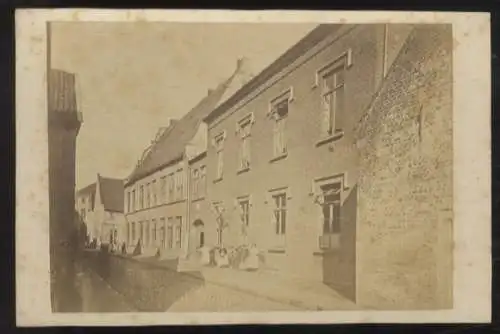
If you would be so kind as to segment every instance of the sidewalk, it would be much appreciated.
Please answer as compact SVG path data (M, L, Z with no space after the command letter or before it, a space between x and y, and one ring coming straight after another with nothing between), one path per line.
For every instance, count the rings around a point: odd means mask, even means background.
M281 273L263 269L255 272L239 270L231 268L205 267L197 266L189 271L180 271L179 274L189 276L200 279L200 273L206 283L218 285L232 290L241 292L263 298L274 302L285 303L301 309L316 311L321 310L353 310L358 309L355 303L342 296L337 292L331 288L320 282L306 281L292 278ZM176 271L175 266L171 264L169 260L157 260L150 257L127 257L131 260L150 264L154 266Z
M311 310L352 310L357 309L356 305L329 287L321 283L303 281L287 277L282 274L266 270L251 272L244 271L228 268L220 268L206 267L201 269L201 273L207 282L222 285L232 289L248 293L274 301L283 302L301 308Z

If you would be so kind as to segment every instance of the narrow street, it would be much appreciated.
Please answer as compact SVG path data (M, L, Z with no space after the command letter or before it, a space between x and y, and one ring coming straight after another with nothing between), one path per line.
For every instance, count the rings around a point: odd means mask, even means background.
M206 312L227 311L231 312L256 311L281 311L304 310L296 306L270 298L266 298L232 288L211 283L205 282L206 283L192 289L177 299L172 301L167 309L155 310L155 312ZM75 279L79 297L75 310L82 312L98 313L105 312L144 312L146 311L137 307L134 302L116 290L106 281L90 268L77 263L76 275Z
M77 284L81 298L81 312L97 313L104 312L135 312L137 311L120 293L116 291L106 282L95 273L88 269L83 269L77 272Z

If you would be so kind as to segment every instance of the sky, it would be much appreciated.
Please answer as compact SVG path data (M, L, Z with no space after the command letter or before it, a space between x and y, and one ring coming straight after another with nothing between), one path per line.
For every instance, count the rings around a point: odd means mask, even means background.
M107 177L125 178L130 174L144 150L155 136L159 128L167 125L170 118L181 118L207 94L208 89L214 87L233 73L238 58L246 56L256 75L316 26L315 24L225 23L159 23L62 22L53 24L51 35L51 51L50 60L52 68L68 71L76 74L78 86L78 103L83 116L83 123L77 138L76 166L76 184L77 190L95 181L97 173Z

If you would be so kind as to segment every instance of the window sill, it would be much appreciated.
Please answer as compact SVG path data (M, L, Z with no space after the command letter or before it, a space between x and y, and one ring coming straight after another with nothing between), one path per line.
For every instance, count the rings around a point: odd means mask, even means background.
M250 167L246 167L246 168L239 169L236 174L238 174L238 175L249 171L250 169Z
M316 256L324 256L333 255L333 254L338 252L338 248L333 248L329 249L321 249L313 252L313 255Z
M344 135L344 133L341 129L333 134L328 136L328 137L323 138L316 143L316 147L341 139Z
M272 249L268 249L268 253L281 254L287 253L285 252L287 251L283 248L270 248Z
M205 196L201 196L201 197L196 198L191 201L193 202L198 202L204 200L205 200Z
M283 154L273 157L270 161L270 163L278 161L283 159L287 157L288 155L288 153L283 153Z
M221 178L218 178L214 180L213 181L214 184L219 182L223 180L223 177L219 177Z

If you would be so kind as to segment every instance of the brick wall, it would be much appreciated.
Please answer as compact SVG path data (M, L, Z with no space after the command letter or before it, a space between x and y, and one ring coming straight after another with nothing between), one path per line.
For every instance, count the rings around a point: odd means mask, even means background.
M315 179L345 173L352 182L356 180L357 165L353 134L353 128L370 102L381 81L383 60L384 25L346 25L341 31L335 32L328 39L330 44L321 43L307 50L296 61L253 92L254 98L246 97L209 125L209 140L225 129L227 134L224 146L224 179L215 183L216 159L215 148L210 145L207 152L208 182L210 200L222 200L226 209L226 217L230 225L226 231L224 242L230 244L238 242L239 224L238 212L235 203L236 198L247 195L251 196L249 237L262 250L266 252L266 266L313 280L332 279L336 275L335 284L347 288L349 294L353 294L354 280L354 242L355 214L345 207L343 222L346 228L342 232L343 246L332 256L325 258L314 254L319 250L318 238L322 233L321 207L314 202L310 192ZM346 111L344 115L344 137L325 145L317 144L322 138L321 88L316 85L316 72L349 50L352 55L352 64L346 72ZM294 99L290 103L286 130L288 154L284 159L273 161L273 121L267 114L270 102L292 86ZM280 187L288 187L287 213L286 252L275 253L273 249L274 227L272 222L273 203L269 190ZM251 112L256 122L252 125L250 144L251 165L249 171L237 174L240 141L235 129L237 122ZM345 199L356 197L352 185L345 193ZM206 226L214 226L213 218ZM324 275L326 269L329 273Z
M378 308L404 309L450 307L452 291L452 79L452 40L451 25L420 25L412 31L392 65L378 95L358 127L359 169L357 275L357 301L363 305Z

